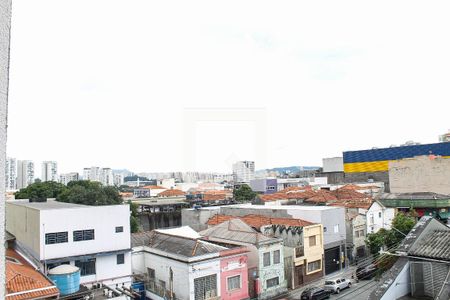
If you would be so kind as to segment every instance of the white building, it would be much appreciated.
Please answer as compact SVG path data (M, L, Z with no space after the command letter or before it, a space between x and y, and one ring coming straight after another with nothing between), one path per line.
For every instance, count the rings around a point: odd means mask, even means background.
M72 181L78 181L79 179L79 173L77 172L70 172L72 173L60 174L59 178L59 182L65 185Z
M53 181L57 182L58 181L57 170L57 162L55 161L43 161L42 164L41 172L42 172L41 180L45 182L46 181Z
M122 173L114 173L113 175L113 179L114 185L119 187L120 186L124 184L124 174Z
M111 168L102 168L100 174L100 182L105 186L113 186L114 184L114 178L113 173Z
M394 219L395 215L395 208L388 208L384 206L378 201L374 201L373 203L367 211L366 214L367 233L374 233L378 232L382 228L387 229L391 229L392 220Z
M51 268L61 264L69 264L78 266L81 270L81 283L88 284L99 282L109 285L131 283L130 225L129 220L130 214L128 205L90 206L59 202L52 200L45 202L30 202L26 200L13 200L6 203L7 230L16 237L17 244L40 264L41 271L46 272Z
M17 189L21 189L26 187L34 182L34 165L33 161L27 160L18 160L17 163Z
M100 173L101 169L99 167L92 166L92 167L83 169L83 180L98 181L100 181Z
M12 191L17 189L17 181L16 183L17 175L17 167L16 160L17 159L8 157L5 162L6 162L5 171L5 185L6 191Z
M255 165L254 161L239 161L235 163L234 163L232 167L233 173L233 178L235 182L249 183L250 181L251 180L255 178Z

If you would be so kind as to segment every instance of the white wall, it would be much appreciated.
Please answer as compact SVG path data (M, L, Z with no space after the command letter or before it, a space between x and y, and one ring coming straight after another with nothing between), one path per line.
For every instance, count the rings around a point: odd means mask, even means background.
M323 172L342 172L344 171L343 164L343 157L333 157L331 158L323 158Z
M130 214L128 205L113 205L109 206L91 206L84 208L42 210L40 224L41 229L40 234L41 245L40 260L81 255L126 249L131 249L130 240L130 229L129 220ZM45 233L59 232L68 230L69 242L67 243L45 245ZM95 240L73 242L73 230L95 229ZM123 226L123 232L115 233L115 226Z
M411 290L410 285L411 281L410 276L410 268L409 261L404 267L402 270L380 300L389 300L401 298L403 296L410 294Z
M366 214L367 228L367 233L374 233L378 232L382 228L391 229L392 220L395 216L395 208L387 208L383 207L376 202L374 202Z

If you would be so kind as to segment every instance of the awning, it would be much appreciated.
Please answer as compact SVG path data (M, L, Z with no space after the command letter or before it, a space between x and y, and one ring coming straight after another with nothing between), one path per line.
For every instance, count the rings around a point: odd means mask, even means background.
M438 215L440 219L446 219L450 218L450 212L439 212Z

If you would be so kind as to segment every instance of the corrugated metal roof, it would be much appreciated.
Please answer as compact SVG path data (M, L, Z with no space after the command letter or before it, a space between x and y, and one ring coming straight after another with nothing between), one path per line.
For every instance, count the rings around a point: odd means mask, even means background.
M201 235L210 238L217 238L222 240L226 240L244 243L251 244L255 245L263 243L277 242L281 240L279 239L271 238L259 233L240 219L232 219L212 227L200 232Z
M426 257L450 261L450 231L443 231L439 230L433 232L429 234L421 244L413 248L409 253L410 255L417 256Z
M191 238L176 236L155 231L133 234L132 235L131 239L132 241L132 247L145 246L172 254L183 256L188 258L208 254L217 253L227 248L200 240Z

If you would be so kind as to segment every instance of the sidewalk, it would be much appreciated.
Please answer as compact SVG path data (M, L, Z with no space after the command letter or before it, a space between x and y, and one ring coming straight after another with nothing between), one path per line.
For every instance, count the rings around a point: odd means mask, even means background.
M342 270L327 275L319 279L320 280L313 281L303 286L293 290L288 291L287 293L276 298L277 299L283 299L287 298L292 299L300 299L301 294L306 288L316 286L322 286L326 280L334 279L337 278L342 277L346 278L351 279L351 276L355 274L356 270L356 266L349 266L349 267Z

